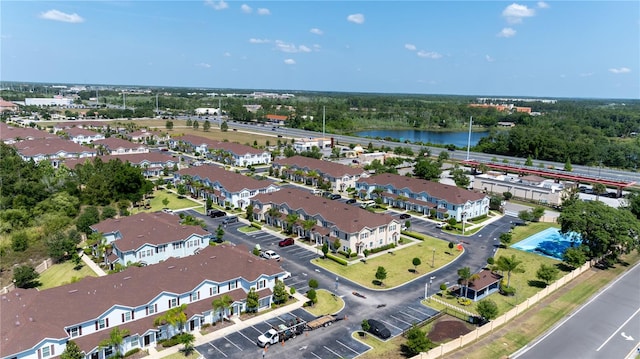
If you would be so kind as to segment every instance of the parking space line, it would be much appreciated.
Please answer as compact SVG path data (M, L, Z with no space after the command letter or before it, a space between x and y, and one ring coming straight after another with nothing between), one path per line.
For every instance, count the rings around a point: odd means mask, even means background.
M323 359L322 358L314 353L315 352L310 352L312 355L319 359Z
M414 319L420 321L421 319L410 314L404 311L401 311L399 312Z
M412 307L406 307L409 309L419 313L423 315L427 316L427 318L430 318L432 315L426 312L424 312L420 310L416 309Z
M407 322L392 315L389 316L395 319L408 325L411 325L411 323Z
M326 346L323 346L324 348L335 355L337 356L335 357L342 358L343 356L337 353Z
M231 344L240 350L243 351L243 349L241 348L229 339L228 338L227 336L222 337L229 342Z
M263 334L260 330L258 330L255 326L251 325L250 327L257 331L258 333Z
M210 343L208 344L219 352L225 357L229 357L227 355L215 346L212 344Z
M358 351L356 351L350 347L343 343L338 340L336 340L336 342L348 349L352 351L352 352L356 354L356 356L360 354Z
M394 325L383 320L379 320L382 322L399 330L403 330L401 328Z
M254 343L254 340L251 339L245 335L240 331L236 332L238 333L250 342L253 343Z

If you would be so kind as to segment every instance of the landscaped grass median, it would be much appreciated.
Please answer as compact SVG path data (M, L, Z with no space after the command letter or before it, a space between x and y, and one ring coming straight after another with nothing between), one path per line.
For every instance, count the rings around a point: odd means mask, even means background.
M413 244L405 244L389 253L385 252L379 256L367 259L365 263L359 262L353 265L345 266L328 259L317 258L310 261L314 264L366 287L374 289L388 289L398 286L445 265L457 258L461 252L447 247L449 242L431 237L426 237L424 241ZM374 284L376 271L379 265L387 270L387 277L383 282L382 286ZM416 257L420 259L421 263L417 268L417 273L413 272L414 267L411 261ZM432 267L432 260L435 265Z
M344 300L338 296L334 296L331 292L323 289L319 289L316 291L317 295L317 303L312 307L304 307L308 312L316 316L320 316L328 314L334 314L339 311L344 307Z
M204 213L204 208L203 204L194 201L188 197L181 198L176 194L167 190L157 190L153 192L153 196L150 200L151 209L135 208L132 212L132 214L143 212L152 212L161 211L164 207L175 211L187 208L198 207L194 209L200 213ZM162 203L165 198L169 200L168 204L166 206Z

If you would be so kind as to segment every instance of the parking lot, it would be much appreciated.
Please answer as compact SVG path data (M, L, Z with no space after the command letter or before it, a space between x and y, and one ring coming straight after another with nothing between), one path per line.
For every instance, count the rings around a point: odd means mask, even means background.
M331 326L310 331L277 345L272 345L265 350L256 345L257 337L275 325L288 323L297 317L307 321L314 320L314 316L301 309L297 309L293 312L272 318L230 334L224 337L196 347L197 351L206 359L223 358L276 358L352 358L368 350L367 346L355 340L349 336L345 336L345 328L335 328Z

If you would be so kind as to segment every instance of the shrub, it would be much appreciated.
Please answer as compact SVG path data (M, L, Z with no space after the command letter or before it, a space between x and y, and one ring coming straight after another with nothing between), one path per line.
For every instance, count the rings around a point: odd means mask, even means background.
M328 253L326 256L327 258L332 260L338 263L346 266L348 263L346 260L333 255Z
M472 304L472 300L468 298L460 297L457 300L457 301L460 305L467 306L471 305Z
M251 222L250 225L255 228L260 229L262 229L262 225L258 223L254 222Z
M352 252L351 254L348 253L344 251L338 251L338 253L342 255L346 258L353 258L357 257L357 253Z
M515 287L511 286L501 285L500 288L500 293L507 296L511 296L515 295L516 291Z
M390 249L392 249L396 247L395 243L390 243L390 244L380 247L371 249L370 253L376 253Z
M419 233L414 232L410 231L402 231L401 233L409 237L423 241L425 240L425 236Z
M139 348L134 348L134 349L127 351L124 355L124 357L127 357L137 353L142 349Z

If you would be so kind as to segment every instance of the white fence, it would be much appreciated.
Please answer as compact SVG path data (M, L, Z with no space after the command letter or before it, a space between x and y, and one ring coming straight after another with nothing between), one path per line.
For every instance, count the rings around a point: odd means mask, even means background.
M587 263L564 276L534 295L501 316L469 333L451 341L443 344L425 353L420 353L410 359L425 359L442 358L446 354L472 343L481 337L490 333L494 330L507 323L550 294L592 267L591 262Z
M52 259L45 259L40 265L36 266L35 271L40 274L53 265ZM5 294L15 289L15 285L12 283L0 289L0 294Z

